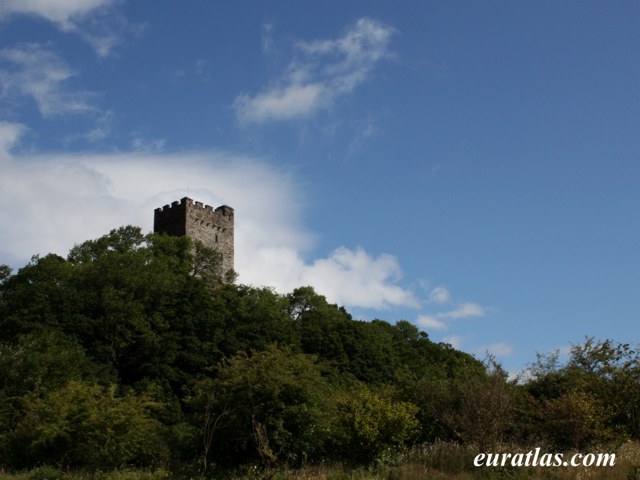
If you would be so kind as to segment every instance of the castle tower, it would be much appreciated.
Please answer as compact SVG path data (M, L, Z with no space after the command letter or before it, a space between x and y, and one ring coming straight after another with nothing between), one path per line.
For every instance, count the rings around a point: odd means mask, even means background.
M234 267L234 209L225 205L218 207L214 210L211 206L203 204L184 196L180 201L175 201L161 208L156 208L154 214L154 233L164 233L175 236L187 236L194 240L200 241L207 247L217 250L222 256L222 275Z

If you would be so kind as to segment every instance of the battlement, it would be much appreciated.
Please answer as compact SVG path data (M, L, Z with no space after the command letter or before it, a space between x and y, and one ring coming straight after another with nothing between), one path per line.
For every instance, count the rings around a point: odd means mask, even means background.
M205 211L213 213L217 212L220 215L229 217L233 217L234 211L232 207L225 205L220 206L214 209L211 205L206 205L199 201L194 201L188 197L184 197L179 201L175 201L162 207L155 208L154 212L165 212L175 208L187 208L202 209Z
M222 256L222 274L233 268L234 262L234 208L224 205L215 208L198 201L194 201L188 197L183 197L180 201L176 201L154 210L154 232L178 236L188 236L194 240L201 241L205 246L218 250Z

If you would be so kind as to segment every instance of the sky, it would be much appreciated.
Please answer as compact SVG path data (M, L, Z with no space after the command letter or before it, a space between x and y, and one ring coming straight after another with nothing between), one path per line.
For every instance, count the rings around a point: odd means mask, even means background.
M155 208L187 196L210 205L230 204L236 212L236 268L241 283L272 287L282 294L307 284L360 319L409 320L437 342L446 342L481 359L489 352L510 372L518 372L541 353L564 352L587 336L630 343L640 340L640 28L639 1L381 1L301 1L239 0L232 2L145 0L0 0L0 243L0 262L19 269L35 254L56 253L65 256L73 244L98 237L121 225L134 224L150 232Z

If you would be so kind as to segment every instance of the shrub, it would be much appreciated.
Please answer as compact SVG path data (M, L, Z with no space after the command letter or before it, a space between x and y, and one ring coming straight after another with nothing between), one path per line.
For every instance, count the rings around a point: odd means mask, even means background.
M398 401L394 402L362 386L350 391L342 392L336 399L336 411L337 435L334 439L338 451L347 458L364 461L369 461L380 458L385 451L401 447L414 438L420 425L416 417L419 408L412 403Z
M26 397L22 399L24 416L7 438L13 459L25 466L44 461L52 464L94 468L112 468L130 464L145 465L157 463L167 459L169 452L164 440L164 427L150 415L150 410L161 407L144 395L138 396L131 394L123 396L116 395L116 388L71 381L62 387L52 391L42 398Z
M28 480L61 480L65 477L65 473L59 469L54 467L48 466L42 466L32 471L29 475Z
M266 464L285 462L297 464L313 458L322 451L327 433L325 413L328 394L328 386L312 357L272 346L267 351L233 357L218 367L219 378L205 380L198 383L192 407L199 411L199 422L204 431L205 463L210 452L215 450L219 460L243 463L257 461Z

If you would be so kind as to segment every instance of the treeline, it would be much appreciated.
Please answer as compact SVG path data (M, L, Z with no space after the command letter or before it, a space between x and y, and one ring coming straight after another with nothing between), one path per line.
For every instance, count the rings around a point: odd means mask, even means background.
M217 254L184 238L142 233L139 228L125 227L74 247L66 259L56 255L37 257L13 275L7 266L0 266L0 467L18 469L46 464L89 469L162 466L177 471L212 471L247 464L296 466L328 460L361 463L387 459L413 444L439 440L474 444L486 449L507 442L566 450L620 442L640 437L640 357L631 345L591 339L573 348L568 361L561 364L556 354L536 359L525 382L509 381L503 369L490 359L484 363L443 343L435 343L409 322L359 321L306 286L285 295L219 278Z

